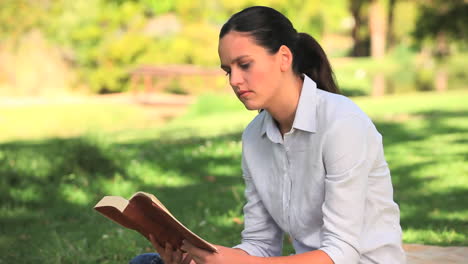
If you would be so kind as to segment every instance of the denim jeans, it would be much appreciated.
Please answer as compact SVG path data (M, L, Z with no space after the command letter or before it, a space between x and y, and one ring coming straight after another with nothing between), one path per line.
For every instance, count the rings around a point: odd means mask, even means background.
M146 253L137 256L130 261L129 264L164 264L163 260L160 258L159 254L155 253Z

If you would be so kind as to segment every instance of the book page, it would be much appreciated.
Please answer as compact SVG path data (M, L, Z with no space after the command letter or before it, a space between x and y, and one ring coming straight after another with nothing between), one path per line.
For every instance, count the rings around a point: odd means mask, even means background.
M128 205L129 201L119 196L104 196L95 206L95 208L98 207L110 206L115 208L119 210L121 212L123 212Z

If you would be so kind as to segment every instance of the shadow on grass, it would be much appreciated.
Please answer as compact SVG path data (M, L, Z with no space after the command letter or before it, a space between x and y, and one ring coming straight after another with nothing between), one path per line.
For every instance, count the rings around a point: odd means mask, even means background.
M341 94L348 97L349 97L368 96L369 94L361 89L359 88L345 87L341 87L340 90Z
M91 210L93 205L104 195L109 195L101 182L122 178L122 184L131 183L135 191L142 190L156 194L181 221L196 232L214 243L233 244L238 241L241 226L230 219L226 212L240 216L243 203L239 151L222 155L213 150L225 147L224 142L239 142L241 133L236 133L209 138L191 138L184 140L150 140L136 143L108 144L86 138L56 139L32 142L12 142L0 145L0 172L1 178L0 195L2 202L0 222L0 230L3 238L0 242L1 254L0 260L4 259L8 263L13 263L26 255L30 262L51 263L112 263L116 261L125 261L145 248L148 243L140 239L138 246L128 247L123 239L116 239L123 244L109 243L113 247L106 250L106 246L99 245L104 234L111 230L118 230L117 226ZM144 164L154 164L160 170L191 179L189 184L179 186L161 185L148 185L146 180L127 170L135 159ZM87 245L80 248L66 245L85 240ZM212 167L222 165L231 169L217 173ZM206 152L201 155L191 155L205 145ZM80 202L80 193L85 197Z
M131 142L115 143L84 138L56 139L31 142L24 141L0 144L0 197L2 202L0 224L0 259L7 263L13 263L18 261L48 263L106 263L125 262L134 255L149 249L149 243L136 234L121 229L92 210L92 206L103 196L108 194L101 182L119 181L124 185L130 183L134 191L141 190L156 194L177 218L201 236L214 243L232 245L239 241L242 226L233 219L240 215L243 204L243 184L240 167L240 146L236 145L241 136L239 132L212 137L188 137L182 140L157 138ZM467 209L464 202L468 200L468 186L460 186L456 188L444 188L437 192L427 192L426 185L431 177L421 177L417 172L432 165L430 161L392 166L392 161L406 158L399 156L387 157L392 171L396 200L403 209L401 222L403 229L409 228L440 231L449 229L468 236L468 220L450 216ZM376 126L383 135L385 146L391 146L417 142L424 143L429 137L454 133L467 133L464 129L444 121L450 118L464 118L468 113L444 112L418 112L425 122L424 129L410 131L402 122L376 122ZM175 185L167 184L149 184L145 178L130 170L134 161L172 174L188 180L186 184ZM428 151L423 146L421 150L409 149L416 155L421 151ZM468 246L468 240L460 243ZM447 244L444 240L438 244Z
M465 122L461 124L468 116L468 111L425 111L412 114L420 118L424 124L421 130L408 129L400 122L376 122L377 127L384 137L384 144L387 150L395 146L403 144L405 151L402 155L393 154L387 156L392 175L394 186L394 196L402 211L401 223L403 230L412 229L441 233L445 231L463 234L464 238L452 242L442 239L438 241L420 241L428 243L442 245L468 245L468 219L465 212L466 207L463 201L468 201L468 186L465 181L463 185L447 184L451 187L441 186L438 191L428 188L432 181L440 181L440 171L431 171L436 166L442 166L446 163L466 161L468 152L461 153L454 151L450 151L452 147L459 144L466 145L466 141L458 139L445 139L441 136L454 135L461 135L457 138L462 138L468 136ZM466 168L460 167L443 174L450 174L450 178L443 181L459 182L459 179L465 177ZM434 137L438 148L442 143L445 149L443 154L437 154L437 150L429 142L434 142ZM411 162L405 160L413 158L420 161Z

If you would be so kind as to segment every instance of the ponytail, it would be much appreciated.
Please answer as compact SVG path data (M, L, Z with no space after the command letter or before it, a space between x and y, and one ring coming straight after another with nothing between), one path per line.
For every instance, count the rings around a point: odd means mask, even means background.
M328 59L324 51L317 41L313 37L306 33L298 33L297 42L293 50L294 57L293 66L294 73L303 73L305 74L317 83L318 88L329 92L339 94L339 89L336 83L332 69Z

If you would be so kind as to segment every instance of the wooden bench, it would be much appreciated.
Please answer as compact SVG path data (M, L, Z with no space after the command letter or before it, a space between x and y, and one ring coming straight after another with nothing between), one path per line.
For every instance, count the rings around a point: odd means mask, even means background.
M468 247L447 247L431 246L415 244L404 244L404 249L407 255L407 264L464 264L468 263Z
M218 68L205 68L192 65L169 65L157 66L143 65L131 71L130 89L134 94L138 94L141 91L138 89L140 84L143 84L144 88L143 92L147 94L150 93L161 92L175 79L184 76L196 76L202 78L208 84L212 78L221 76L224 74L222 70Z

